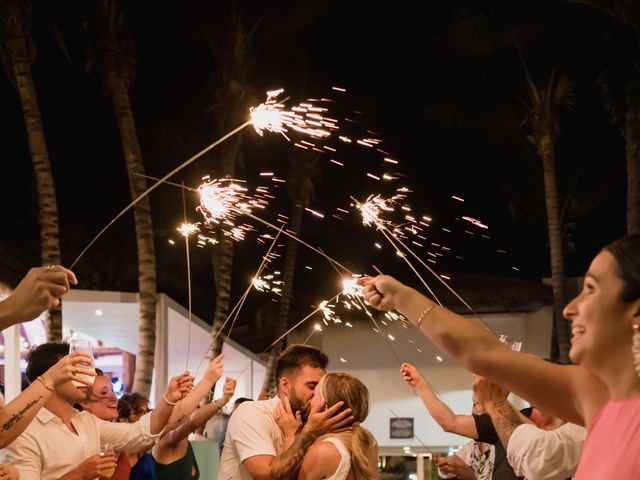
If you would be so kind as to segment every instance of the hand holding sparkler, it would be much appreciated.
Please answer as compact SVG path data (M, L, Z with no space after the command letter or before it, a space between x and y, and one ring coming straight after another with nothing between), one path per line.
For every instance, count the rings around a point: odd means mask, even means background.
M204 375L207 379L209 381L213 384L221 378L224 371L223 358L224 360L225 353L222 353L216 357L212 360L209 363L207 370Z
M412 388L418 389L424 385L426 385L426 381L424 378L416 368L416 367L411 364L407 363L403 363L401 366L400 371L403 378Z
M184 398L193 388L194 377L186 370L182 375L176 376L171 378L165 394L163 396L167 402L177 402Z
M364 296L366 301L373 307L382 311L386 311L398 309L398 305L402 300L401 298L409 288L389 275L379 275L375 277L365 277L358 279L358 284L364 288Z
M20 322L33 320L45 310L59 305L61 297L70 290L70 284L77 285L77 280L73 272L59 265L49 265L42 267L31 268L9 297L0 303L0 330Z

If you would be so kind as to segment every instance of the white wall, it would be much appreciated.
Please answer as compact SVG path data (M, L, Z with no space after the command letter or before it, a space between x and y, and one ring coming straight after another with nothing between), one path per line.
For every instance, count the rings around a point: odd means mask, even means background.
M344 324L325 327L310 338L308 344L322 349L330 358L329 371L346 371L360 378L370 389L371 407L369 416L364 425L372 431L381 447L421 446L421 442L430 447L456 446L467 442L461 437L443 432L427 413L421 401L401 378L399 371L401 362L413 363L431 383L444 401L457 413L470 414L472 404L470 386L473 376L449 357L434 347L419 331L412 327L405 328L400 322L378 323L384 335L374 332L373 325L362 320L350 322L354 325L351 329ZM533 313L483 315L483 320L498 334L506 334L523 341L523 350L544 357L548 355L551 324L551 311L549 307ZM414 433L419 439L402 440L389 438L389 419L395 416L414 418ZM293 332L288 343L301 342L310 334L309 327Z

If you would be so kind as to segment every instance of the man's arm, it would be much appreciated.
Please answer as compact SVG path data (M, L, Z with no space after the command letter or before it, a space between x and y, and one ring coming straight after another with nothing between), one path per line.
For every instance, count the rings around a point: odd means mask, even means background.
M161 433L170 418L176 404L190 392L193 387L193 378L188 372L184 372L181 376L172 377L165 393L154 410L148 414L150 417L150 432L154 435Z
M473 383L473 389L476 399L490 417L496 432L501 442L505 449L507 448L512 434L517 427L525 423L532 423L529 419L516 410L508 400L506 391L496 384L481 376L476 376Z
M444 431L453 433L473 439L477 439L478 434L474 420L471 415L457 415L437 396L430 385L412 364L403 363L400 370L404 379L409 385L413 387L432 417L440 426Z
M292 444L277 456L265 455L257 455L246 458L242 463L254 480L276 480L287 479L295 476L300 467L305 454L318 436L343 428L353 422L354 418L351 414L351 409L340 410L345 405L342 401L325 410L321 410L324 406L318 405L311 410L307 423L296 436Z
M87 354L79 352L75 352L62 358L9 403L0 410L0 448L5 448L23 432L52 395L55 387L71 380L75 380L83 383L87 382L78 376L78 370L82 372L82 364L90 360ZM90 371L89 375L96 375Z

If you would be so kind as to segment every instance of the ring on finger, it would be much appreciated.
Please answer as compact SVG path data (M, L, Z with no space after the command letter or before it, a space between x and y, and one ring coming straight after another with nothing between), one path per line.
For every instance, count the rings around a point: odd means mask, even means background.
M54 270L54 265L50 264L47 264L42 267L47 271L51 271Z

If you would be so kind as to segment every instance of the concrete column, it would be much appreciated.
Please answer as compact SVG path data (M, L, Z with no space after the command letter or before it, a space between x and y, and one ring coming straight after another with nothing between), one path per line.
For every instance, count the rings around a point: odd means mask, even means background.
M151 404L155 406L160 399L165 391L168 383L168 308L166 302L166 298L164 294L158 294L156 309L156 335L154 363L153 379L150 398Z
M4 352L5 366L4 370L5 396L5 402L8 402L17 396L21 391L20 346L21 348L20 333L20 324L9 327L3 331L4 341Z

